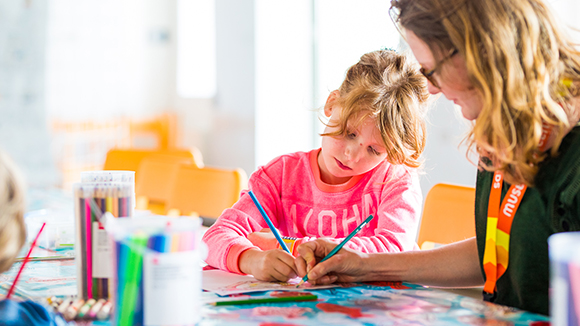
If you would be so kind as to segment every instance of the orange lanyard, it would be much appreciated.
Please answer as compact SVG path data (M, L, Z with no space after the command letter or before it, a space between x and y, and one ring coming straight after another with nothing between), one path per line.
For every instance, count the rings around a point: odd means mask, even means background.
M508 266L509 252L509 243L511 227L513 219L527 188L525 184L517 185L511 185L500 207L500 202L503 179L503 174L499 171L495 171L493 180L488 207L488 211L486 235L486 242L483 261L484 269L486 276L486 281L484 287L484 292L491 294L495 293L496 285L497 280L503 275Z
M485 248L483 260L483 266L486 277L486 281L483 289L485 297L492 298L495 294L497 281L504 273L508 267L509 257L509 246L511 227L514 217L527 188L525 184L515 185L511 185L500 206L501 196L501 191L503 183L503 173L500 171L495 171L493 178L488 205L488 211ZM539 146L540 151L544 151L551 132L550 128L545 123L542 127L542 135L540 139Z

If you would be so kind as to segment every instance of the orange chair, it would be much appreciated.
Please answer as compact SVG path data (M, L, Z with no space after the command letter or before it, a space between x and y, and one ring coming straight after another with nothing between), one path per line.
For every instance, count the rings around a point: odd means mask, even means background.
M131 142L131 147L143 148L169 149L178 147L178 129L177 116L172 113L164 113L150 119L142 120L134 120L130 121L129 127Z
M432 187L426 196L417 242L421 249L429 249L441 244L447 244L463 240L475 236L475 188L448 184L439 183Z
M116 148L108 151L104 165L104 170L124 170L135 171L135 180L138 180L139 176L139 167L141 162L144 158L154 154L157 155L161 155L174 156L182 158L187 158L193 160L194 164L199 167L203 167L203 161L201 152L197 148L185 149L169 149L161 150L139 149L134 149L130 148L124 149Z
M247 174L241 169L224 169L204 167L205 168L199 168L192 165L181 165L177 174L171 196L167 203L168 210L167 215L175 216L184 215L194 215L214 219L220 216L224 209L231 207L239 198L241 190L247 186Z
M138 168L139 172L135 187L136 199L136 208L142 210L148 210L156 214L165 214L165 206L170 197L177 174L182 163L185 164L194 165L194 160L190 157L183 157L154 153L143 158Z

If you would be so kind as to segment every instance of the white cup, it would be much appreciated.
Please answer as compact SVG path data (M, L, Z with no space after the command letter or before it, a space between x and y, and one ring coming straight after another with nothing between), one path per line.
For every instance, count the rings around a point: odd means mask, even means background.
M580 232L564 232L562 233L557 233L549 237L548 242L549 246L550 268L550 306L551 324L555 326L564 325L580 325Z

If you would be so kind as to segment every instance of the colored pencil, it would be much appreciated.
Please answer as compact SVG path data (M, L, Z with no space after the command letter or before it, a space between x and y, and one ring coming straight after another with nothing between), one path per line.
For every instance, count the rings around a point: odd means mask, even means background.
M288 253L291 254L291 253L281 237L277 229L276 229L263 208L251 190L248 193L252 199L254 203L260 212L263 218L266 222L279 243L282 249Z
M31 254L33 250L36 245L38 239L44 228L46 224L46 222L44 222L32 243L30 248L25 258L22 263L18 272L6 296L6 299L9 299L12 294L24 268L28 261Z
M130 239L129 246L129 256L128 261L124 262L128 265L125 270L125 288L123 291L123 296L120 300L119 324L122 325L133 325L133 321L139 292L139 286L141 282L142 270L143 249L146 245L148 240L145 236L139 235L135 235Z
M216 306L231 305L254 304L270 303L283 302L289 302L310 301L314 301L318 299L317 295L310 294L310 295L289 296L285 297L261 297L239 300L235 300L221 301L210 303L212 305Z
M321 263L325 261L333 256L353 237L369 222L373 219L373 215L369 215L369 217L358 226L338 245L327 255L318 263ZM306 274L297 286L298 287L308 280L308 274Z
M92 218L90 206L90 199L91 198L87 197L85 202L86 212L86 217L85 215L86 221L86 246L87 268L87 297L92 299L93 295L93 289L92 266Z

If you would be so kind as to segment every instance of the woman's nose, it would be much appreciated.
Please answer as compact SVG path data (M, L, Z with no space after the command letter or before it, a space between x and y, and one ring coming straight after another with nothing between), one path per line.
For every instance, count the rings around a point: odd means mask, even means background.
M433 95L437 94L441 92L441 89L437 87L435 87L429 80L428 82L428 89L429 93Z

